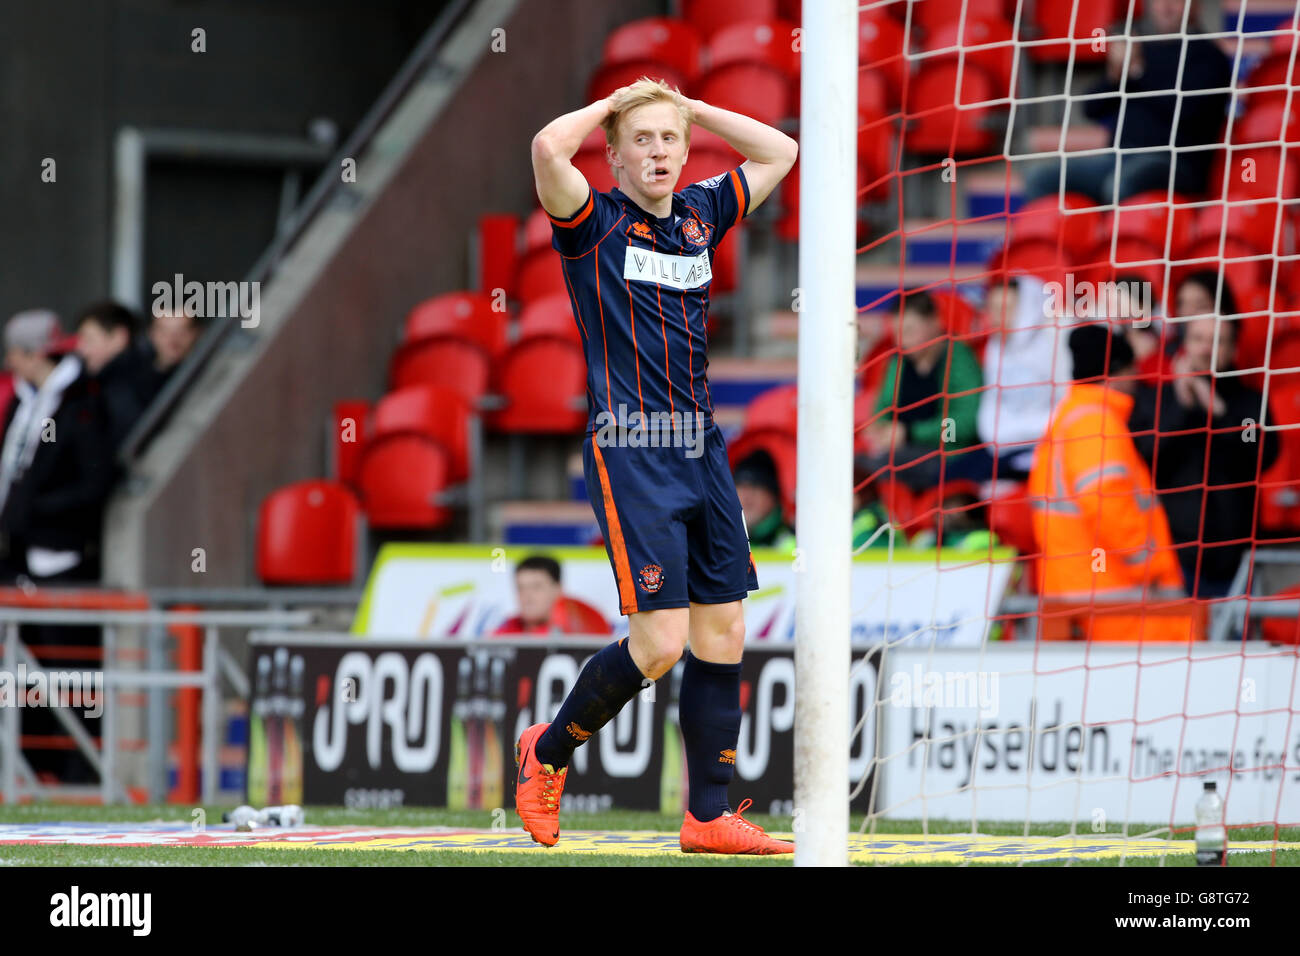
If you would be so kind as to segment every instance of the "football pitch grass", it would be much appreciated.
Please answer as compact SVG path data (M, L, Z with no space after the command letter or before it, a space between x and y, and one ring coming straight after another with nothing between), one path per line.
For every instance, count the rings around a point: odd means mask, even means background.
M673 866L790 866L792 858L685 854L673 849L682 818L648 812L561 813L561 843L553 849L520 842L522 832L512 809L494 815L490 811L417 809L353 810L335 807L306 807L304 832L316 827L361 828L427 828L458 830L465 845L451 848L373 848L294 846L145 846L9 843L0 846L0 865L7 866ZM1082 823L1072 832L1067 824L1031 824L981 822L974 838L969 821L876 820L866 832L873 835L856 845L880 854L854 860L859 864L970 866L1042 865L1117 866L1121 864L1122 830L1098 835ZM83 823L111 830L111 825L157 824L185 837L197 816L192 809L176 805L112 806L34 804L0 806L0 826L18 828L60 823ZM1228 866L1300 866L1300 827L1232 829L1230 847L1252 846L1257 852L1232 852ZM1166 853L1167 832L1155 824L1128 826L1129 850L1122 858L1125 866L1194 866L1189 832L1176 832ZM776 835L791 835L791 818L747 813L746 817ZM204 809L209 830L231 836L231 827L219 823L227 806ZM641 845L637 854L601 851L601 842L632 841ZM516 845L508 850L469 849L477 839L496 846L507 837ZM864 818L858 813L851 818L851 833L859 833ZM1075 845L1095 844L1101 851L1071 852ZM569 834L573 849L565 851L565 833ZM0 830L0 842L14 837Z

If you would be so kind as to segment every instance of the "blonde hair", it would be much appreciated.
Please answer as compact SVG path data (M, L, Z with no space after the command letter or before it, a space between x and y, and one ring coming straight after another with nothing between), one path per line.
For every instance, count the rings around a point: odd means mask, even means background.
M694 113L683 94L676 88L661 80L655 80L643 75L634 83L617 91L611 98L611 111L600 125L605 130L607 145L615 145L619 121L628 113L636 108L658 102L670 103L676 108L683 125L685 146L689 148L691 129L694 119Z

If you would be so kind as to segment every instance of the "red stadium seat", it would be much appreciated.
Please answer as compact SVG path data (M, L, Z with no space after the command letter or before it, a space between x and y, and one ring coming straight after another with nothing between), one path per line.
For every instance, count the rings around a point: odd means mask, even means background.
M862 425L869 421L874 413L874 402L890 360L896 351L896 345L892 331L888 330L874 343L862 363L859 374L860 389L859 396L870 395L870 403L865 409L865 417L860 418L856 417L860 407L855 404L855 424Z
M865 120L858 133L857 191L862 202L881 201L888 199L891 179L896 178L897 160L897 141L894 122L883 117L859 117Z
M490 382L491 357L475 343L453 337L439 337L405 343L394 353L390 366L390 388L395 390L414 385L437 385L455 391L471 407L475 407L488 390Z
M1289 143L1300 143L1300 103L1292 102L1289 108L1284 100L1268 100L1250 104L1244 114L1232 124L1231 141L1237 145L1259 144L1269 145L1284 140Z
M1293 199L1300 197L1300 163L1295 162L1296 147L1289 147L1289 161L1283 166L1281 148L1260 146L1250 147L1232 146L1217 153L1212 165L1207 195L1215 199L1223 196L1224 174L1228 171L1226 195L1228 199L1242 199L1254 197Z
M494 307L498 301L492 296L481 293L455 292L438 296L420 303L406 317L404 332L404 342L445 335L458 336L478 343L491 355L498 355L505 348L509 313Z
M1288 29L1289 21L1283 21L1275 28L1286 31L1274 36L1271 51L1245 78L1243 85L1249 88L1274 86L1278 89L1250 93L1249 106L1272 101L1284 103L1288 95L1287 87L1300 87L1300 56L1293 61L1293 48L1300 34Z
M1270 468L1261 475L1258 514L1260 530L1269 533L1295 533L1300 530L1300 430L1285 430L1278 433L1281 445L1279 457ZM1300 424L1300 384L1291 384L1298 376L1276 376L1270 386L1268 401L1271 420L1276 424Z
M567 286L562 269L562 261L558 253L552 249L537 250L522 261L516 284L519 298L524 305L546 296L560 294L567 294Z
M476 236L475 263L478 291L491 296L498 289L503 290L506 297L512 297L518 257L517 242L519 218L512 214L489 214L480 217Z
M693 183L700 182L728 172L741 164L740 158L734 154L709 148L697 148L692 145L675 188L677 192Z
M359 482L364 509L371 527L401 529L433 529L447 525L453 517L452 509L439 503L439 497L452 483L449 477L450 465L446 449L439 443L425 436L413 433L396 433L376 439L367 449L363 459Z
M602 59L605 64L623 63L631 61L655 61L674 70L689 82L699 74L702 41L694 27L683 21L666 17L651 17L626 23L612 31L605 40Z
M710 290L713 295L732 292L739 287L739 276L741 255L739 250L744 241L745 228L742 223L731 229L715 249ZM710 330L714 320L710 314Z
M778 126L781 121L794 114L794 101L789 82L783 74L769 67L755 64L733 64L709 72L699 83L699 98L722 108L742 113L771 126Z
M1013 489L989 500L988 517L989 529L1005 544L1015 548L1020 555L1029 556L1039 552L1033 531L1032 510L1027 494L1027 486L1020 484Z
M256 560L258 577L264 584L309 586L352 583L356 575L358 504L352 493L342 485L331 481L311 480L296 483L276 490L263 500L259 513Z
M591 605L577 598L569 596L561 596L552 606L551 625L562 634L599 635L607 635L611 633L610 625L603 613Z
M1186 248L1191 238L1198 209L1185 207L1188 198L1175 194L1172 210L1165 190L1140 192L1123 200L1113 217L1102 225L1103 239L1108 239L1111 229L1123 239L1136 239L1144 241L1159 249L1168 249L1170 258L1176 258L1181 251Z
M518 334L518 341L538 336L551 336L570 339L580 343L580 331L573 315L569 297L565 295L552 295L537 299L524 308L520 315Z
M772 20L777 18L778 12L776 0L682 0L680 6L683 20L694 28L707 44L717 32L737 22L747 20Z
M711 69L737 63L759 64L776 69L792 81L798 76L800 69L800 53L795 48L795 24L776 19L769 21L751 19L722 28L713 37L708 46L708 62Z
M470 449L470 406L461 395L451 389L436 385L419 384L398 389L383 396L376 405L373 418L375 439L368 444L365 456L370 454L370 446L382 438L398 434L413 434L437 442L447 453L448 477L453 482L465 480L471 472Z
M926 0L913 5L913 24L928 32L932 32L949 24L957 24L964 13L967 20L978 19L1004 19L1006 14L1006 3L1002 0Z
M554 336L533 336L515 344L495 368L495 391L504 397L507 407L490 415L489 422L495 430L511 433L538 434L575 434L582 431L588 418L584 400L586 386L586 364L581 346L569 338Z
M1251 613L1250 618L1259 621L1262 639L1277 644L1300 644L1300 618L1293 619L1273 617L1256 617ZM1295 585L1264 598L1256 597L1251 605L1258 606L1269 599L1284 600L1294 600L1300 597L1300 585Z
M664 63L650 60L643 60L600 65L588 80L586 92L589 103L605 98L619 88L633 84L643 76L665 82L669 87L688 93L689 85L686 76Z
M991 257L984 270L988 274L990 282L1000 282L1003 276L1024 274L1036 276L1044 281L1064 281L1065 274L1074 265L1067 262L1057 241L1026 240L1006 244Z
M977 357L982 359L989 332L979 328L979 312L967 299L954 289L930 289L930 294L938 309L946 333L958 340L974 351Z
M967 64L961 75L961 90L957 96L958 67L951 64L939 63L920 71L912 79L905 108L909 124L904 134L904 147L910 152L931 155L958 155L989 154L994 144L994 134L991 126L992 108L987 106L968 107L974 104L985 104L1004 94L996 94L996 81L980 68ZM958 110L953 101L968 108Z
M746 408L744 430L751 431L762 429L769 429L786 432L793 436L797 428L797 386L792 384L773 387L763 392L750 401Z
M355 486L362 451L366 442L370 405L366 400L343 400L335 403L333 410L332 432L333 464L333 477L338 481L350 486Z
M1285 231L1276 232L1282 207L1276 200L1253 200L1245 203L1219 204L1198 208L1193 237L1197 240L1217 240L1222 233L1263 253L1281 252L1283 247L1275 244L1285 241Z
M1103 35L1107 35L1115 21L1123 21L1124 15L1117 0L1089 0L1085 3L1068 3L1039 0L1033 5L1033 40L1057 39L1074 41L1032 46L1028 48L1032 59L1042 62L1068 62L1072 46L1076 63L1105 60L1106 52L1093 50L1094 30L1101 30Z
M1062 200L1055 196L1045 196L1024 204L1018 211L1008 217L1008 235L1012 244L1033 241L1059 245L1068 261L1081 261L1094 246L1098 230L1105 218L1092 199L1077 193L1066 193Z
M523 257L526 257L540 250L547 250L552 249L552 229L550 220L545 210L539 206L531 212L525 221L524 228Z
M757 451L765 451L770 455L776 468L778 482L780 486L783 511L787 520L794 520L796 504L795 499L797 475L797 446L793 433L780 429L766 428L747 429L727 446L729 465L733 471L740 462Z
M589 149L584 147L570 160L596 192L606 192L617 184L611 167L606 157L606 151L603 145L598 149Z
M974 65L986 71L994 80L1000 97L1009 95L1014 57L1013 27L1003 19L972 18L968 13L963 33L959 34L958 21L954 19L928 32L924 50L951 49L952 53L924 59L921 63L921 71L927 71L938 63L956 64L959 59L958 49L966 49L965 62L968 67ZM989 48L974 50L970 48L990 44L1000 44Z
M883 76L886 80L890 106L897 105L902 92L908 69L908 62L905 57L905 32L903 27L886 13L876 10L861 11L859 19L859 70Z
M883 71L860 69L858 76L858 102L859 126L865 125L868 121L887 114L892 104L888 84Z

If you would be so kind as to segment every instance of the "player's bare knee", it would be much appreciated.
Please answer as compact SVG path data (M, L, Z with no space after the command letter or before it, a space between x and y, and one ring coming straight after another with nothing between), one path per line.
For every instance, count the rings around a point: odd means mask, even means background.
M721 636L727 656L727 660L739 660L743 652L746 632L743 614L738 614L728 626Z
M643 671L647 677L657 680L671 669L681 657L684 649L684 643L672 637L661 637L652 642L645 667Z

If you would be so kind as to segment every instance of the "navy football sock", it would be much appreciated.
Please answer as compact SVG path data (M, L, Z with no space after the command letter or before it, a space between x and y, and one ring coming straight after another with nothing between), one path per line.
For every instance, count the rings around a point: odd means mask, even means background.
M705 662L688 653L679 694L679 718L688 769L690 813L701 822L708 822L729 811L728 788L733 776L741 723L740 686L741 665Z
M538 760L558 770L567 765L574 750L609 721L642 689L645 678L631 657L628 638L607 646L590 659L547 730L538 740L535 748Z

